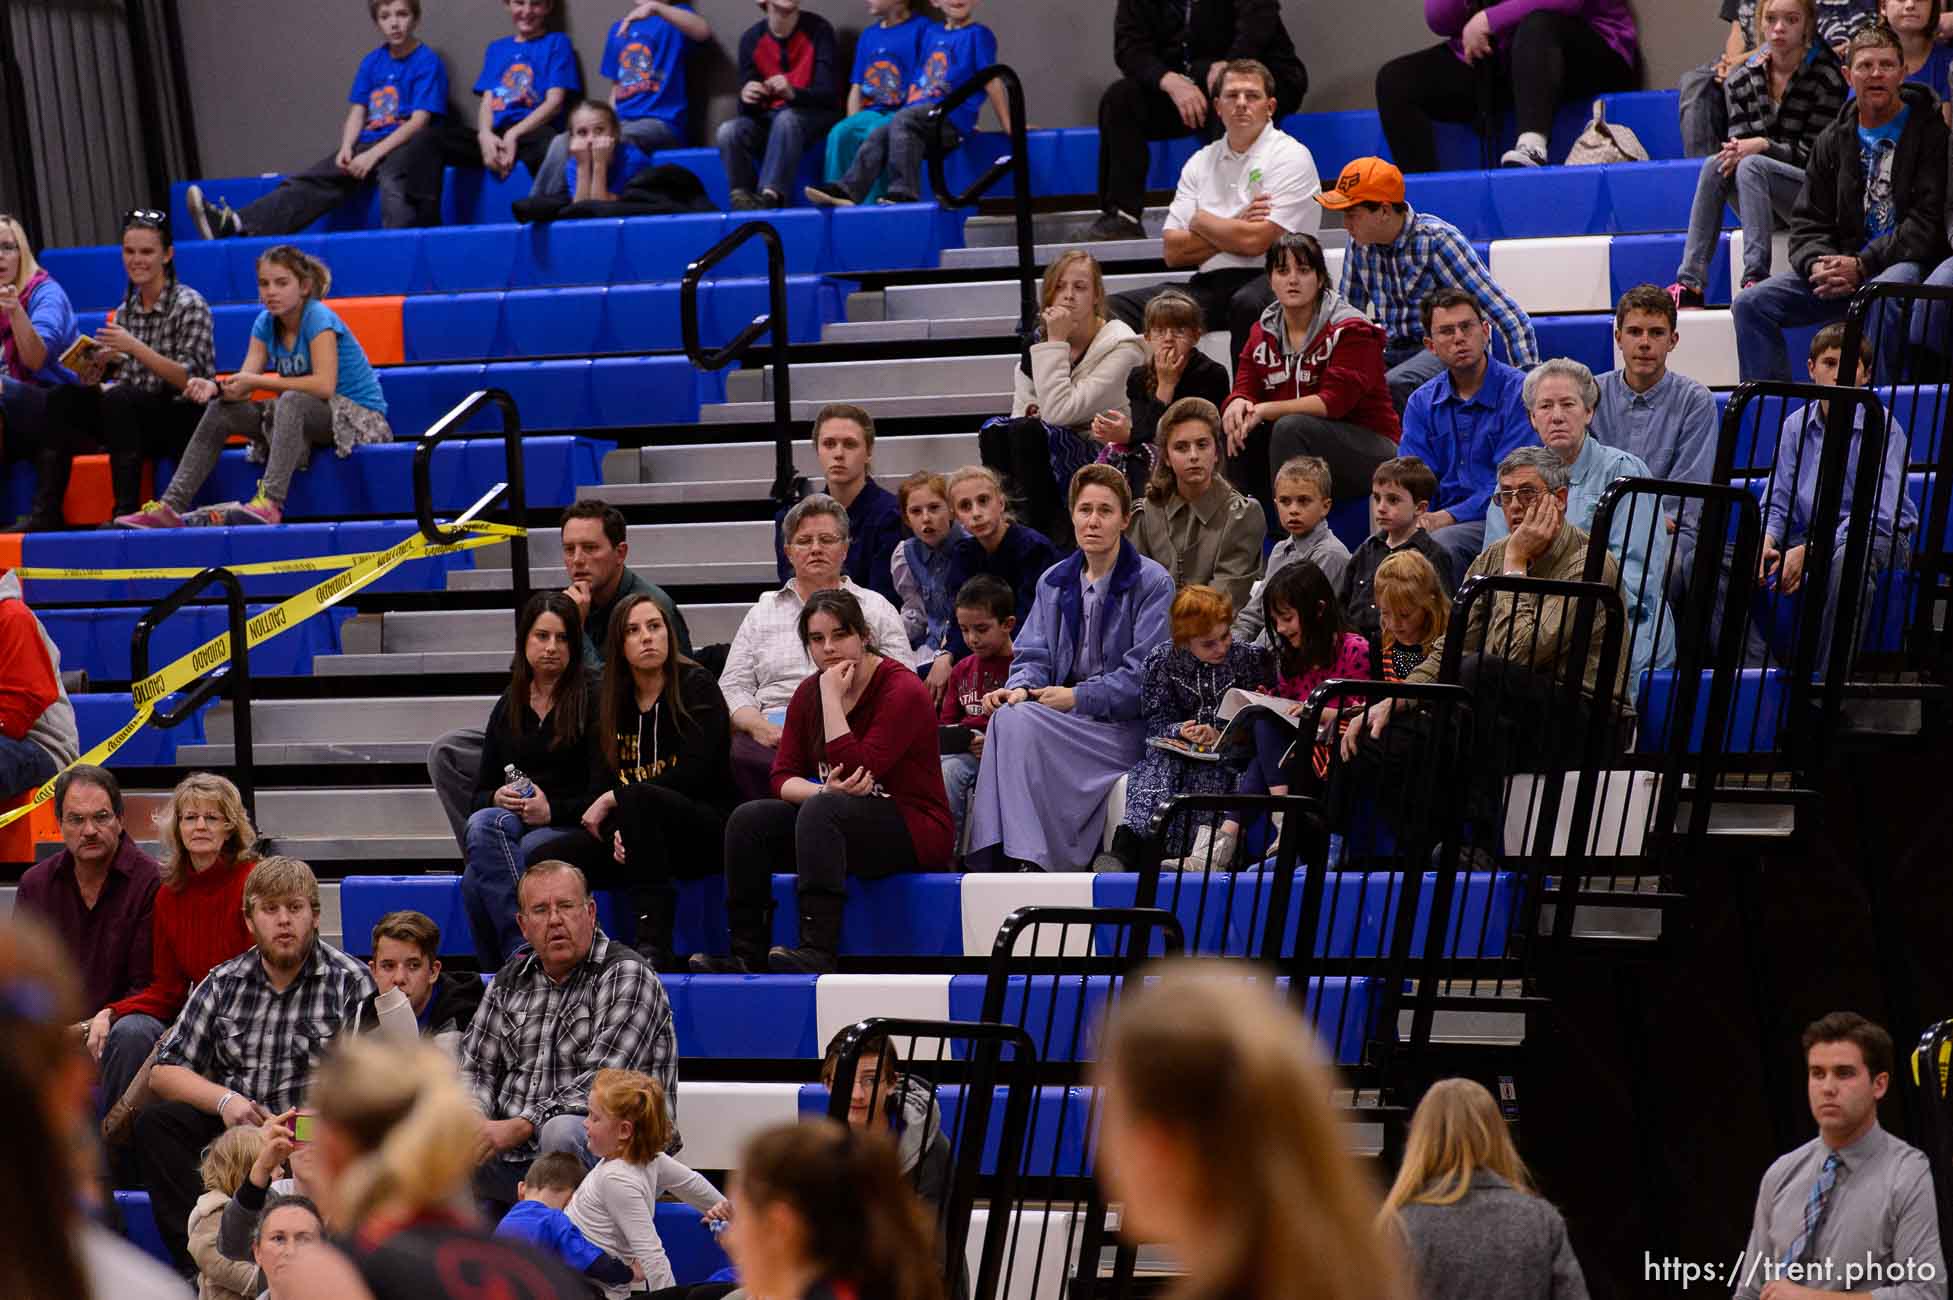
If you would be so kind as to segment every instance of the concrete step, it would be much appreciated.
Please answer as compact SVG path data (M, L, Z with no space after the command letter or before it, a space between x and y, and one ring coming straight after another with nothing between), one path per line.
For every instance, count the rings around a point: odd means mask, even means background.
M1156 260L1163 256L1163 243L1159 237L1094 243L1077 240L1038 244L1034 249L1035 264L1041 268L1049 266L1060 257L1068 253L1081 250L1092 254L1101 262ZM1013 267L1018 263L1013 220L1010 229L1010 243L1000 246L968 247L944 250L941 260L942 269L994 268Z
M834 343L908 342L934 340L988 339L1014 336L1018 317L1011 315L929 320L904 320L890 321L869 318L829 323L823 327L823 342Z
M1069 245L1082 242L1086 232L1101 214L1096 209L1080 209L1071 211L1038 213L1033 214L1034 237L1040 246ZM1015 217L1011 215L971 216L964 224L964 243L970 247L1014 247L1016 239ZM1157 238L1163 230L1168 210L1165 206L1148 207L1141 216L1141 222L1148 235Z
M484 725L495 698L471 695L307 700L259 700L252 707L254 761L266 766L423 762L430 742L450 730ZM179 747L178 762L185 766L221 765L233 762L233 706L223 701L205 713L206 743ZM339 801L341 817L348 813L344 801Z
M1075 250L1090 253L1103 264L1162 258L1165 209L1150 209L1143 222L1148 232L1148 238L1118 241L1088 241L1084 233L1098 217L1097 213L1068 213L1034 216L1034 257L1038 268L1048 267L1060 257ZM940 264L945 269L1015 267L1017 259L1015 217L971 218L965 225L965 248L944 250ZM1348 241L1340 227L1317 232L1325 251L1343 249Z
M877 419L979 417L1008 413L1013 395L1007 385L995 392L960 394L888 397L848 397L852 401ZM701 407L699 420L701 424L751 423L769 421L775 416L772 400L731 402ZM789 417L796 423L811 422L830 399L796 399L789 404Z
M630 569L646 580L670 591L704 585L772 586L779 580L774 559L756 556L752 558L716 561L694 561L665 565L632 564ZM505 568L450 572L448 589L452 591L505 591L511 588L511 575ZM560 568L533 569L531 575L532 589L538 590L564 587L568 580L566 571Z
M579 498L598 498L615 505L765 499L772 485L775 446L771 441L651 447L624 450L605 457L605 483L579 488ZM978 459L975 433L887 436L877 440L874 473L886 485L891 485L918 470L945 470ZM810 442L797 440L792 448L796 467L809 477L817 491L824 485L815 449Z
M801 364L791 366L791 385L794 398L816 401L858 401L865 398L903 398L925 396L962 396L1011 391L1017 358L1009 355ZM726 392L728 403L760 402L772 399L771 366L759 366L730 373Z
M1019 288L1014 280L977 281L890 286L882 291L882 310L877 315L869 305L858 305L856 300L867 295L851 295L848 304L849 320L870 319L924 321L928 320L1007 316L1015 320L1019 307ZM1108 294L1145 288L1162 283L1183 283L1192 271L1181 269L1105 276Z
M498 644L513 646L513 619L507 610L440 610L364 615L348 624L342 635L343 657L408 658L422 654L493 654L500 657L499 671L507 668L511 649L495 650ZM695 603L681 607L695 644L727 642L750 607L743 603ZM363 624L353 636L354 624Z
M772 524L766 520L697 523L633 525L626 532L632 569L650 566L665 567L722 560L729 556L771 556ZM530 554L545 561L560 554L559 534L556 529L537 529L530 533ZM508 569L510 552L505 544L476 550L477 569ZM539 579L533 584L539 587L547 585Z

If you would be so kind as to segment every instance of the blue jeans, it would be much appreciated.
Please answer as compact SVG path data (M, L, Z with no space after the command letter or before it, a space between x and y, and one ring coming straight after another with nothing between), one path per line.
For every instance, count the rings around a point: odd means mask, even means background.
M1744 234L1742 282L1761 281L1770 275L1772 237L1778 220L1787 221L1803 183L1804 169L1764 155L1744 157L1730 176L1723 176L1714 157L1706 158L1698 179L1678 282L1702 292L1721 226L1723 207L1732 200Z
M29 739L15 740L0 735L0 798L8 798L36 788L57 774L58 767L51 754Z
M867 137L841 181L856 203L864 202L876 180L886 177L888 199L901 202L913 202L919 198L930 130L925 119L935 104L924 102L901 109ZM945 122L943 130L944 150L954 150L961 142L962 136L952 123Z
M530 194L532 198L552 196L569 197L566 173L569 156L570 132L565 131L556 135L542 164L535 177ZM646 153L684 147L684 141L669 123L659 117L623 119L621 126L624 139Z
M1737 295L1732 308L1739 358L1739 377L1744 381L1793 380L1784 334L1786 329L1843 320L1850 298L1819 298L1801 273L1792 271L1774 275ZM1879 374L1890 376L1898 360L1901 342L1894 329L1880 328L1879 317L1887 315L1887 303L1873 319L1871 327L1880 343L1877 365ZM1919 283L1926 271L1918 262L1903 262L1892 265L1872 279L1877 282Z
M837 118L830 110L786 108L758 116L741 115L722 123L717 135L717 145L731 189L755 192L768 190L785 201L794 193L792 187L802 159L809 149L817 147Z
M981 761L976 755L962 753L942 756L940 760L944 786L953 820L954 836L953 842L959 852L962 842L969 799L977 779Z
M527 827L513 811L491 807L476 811L469 819L464 838L465 853L462 892L476 952L483 970L497 970L524 942L517 923L519 881L528 861L541 860L550 845L577 833L575 828L549 826Z

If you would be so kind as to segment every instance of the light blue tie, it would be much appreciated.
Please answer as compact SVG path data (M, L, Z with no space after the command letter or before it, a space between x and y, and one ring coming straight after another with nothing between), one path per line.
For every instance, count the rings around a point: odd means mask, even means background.
M1825 1211L1829 1196L1835 1184L1837 1170L1841 1162L1837 1152L1830 1152L1811 1188L1805 1207L1803 1230L1793 1242L1779 1262L1785 1269L1809 1262L1808 1258Z

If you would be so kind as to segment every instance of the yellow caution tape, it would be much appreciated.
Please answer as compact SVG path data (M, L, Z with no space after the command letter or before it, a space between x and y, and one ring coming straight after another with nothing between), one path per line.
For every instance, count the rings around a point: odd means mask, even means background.
M59 568L18 566L12 570L21 580L54 580L71 581L108 580L181 579L197 576L210 566L187 567L103 568ZM221 566L240 577L343 570L378 552L356 553L253 562ZM434 556L490 546L525 532L510 525L487 522L472 522L462 527L479 535L455 544L429 545L424 554Z
M343 558L351 561L342 572L292 596L247 621L247 650L307 621L360 590L408 560L490 544L525 531L514 526L468 520L466 515L452 527L482 535L451 544L431 543L417 531L386 550ZM79 757L77 764L101 765L153 718L156 703L230 661L233 654L228 630L131 685L136 713L120 729ZM0 827L6 826L52 798L59 774L36 789L29 802L0 814ZM110 576L164 576L178 571L122 571ZM242 574L254 566L238 566L231 571ZM489 498L485 498L467 513L480 509ZM194 576L202 569L180 571Z

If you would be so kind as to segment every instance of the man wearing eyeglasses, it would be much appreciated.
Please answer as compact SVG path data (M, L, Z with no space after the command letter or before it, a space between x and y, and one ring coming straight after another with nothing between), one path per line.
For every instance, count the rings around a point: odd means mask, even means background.
M69 768L57 781L53 801L65 849L36 864L22 878L15 903L18 909L40 916L60 938L81 977L88 1016L146 987L150 981L154 901L160 884L159 866L122 828L123 798L118 781L108 770L91 764Z
M671 1008L659 978L634 950L610 940L599 927L584 873L566 862L548 860L530 865L518 885L518 923L528 946L498 971L462 1042L461 1075L482 1114L474 1195L493 1223L517 1201L517 1183L538 1153L570 1152L588 1167L595 1164L582 1126L596 1072L608 1068L643 1071L660 1079L675 1120L679 1062ZM675 1125L671 1154L681 1146Z

